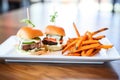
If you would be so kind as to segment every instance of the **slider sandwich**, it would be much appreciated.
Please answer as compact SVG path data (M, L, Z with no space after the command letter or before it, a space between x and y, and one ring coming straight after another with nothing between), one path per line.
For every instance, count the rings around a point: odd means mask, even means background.
M61 27L59 27L55 25L48 25L45 30L45 35L46 35L44 39L42 41L43 44L47 46L45 47L50 51L54 51L61 50L63 46L62 42L63 44L63 37L65 36L65 32L63 28Z
M21 29L17 32L17 36L19 39L19 49L26 51L32 51L30 50L35 51L42 49L41 48L41 38L39 37L43 36L43 34L41 30L35 29L32 27L24 27L20 28Z

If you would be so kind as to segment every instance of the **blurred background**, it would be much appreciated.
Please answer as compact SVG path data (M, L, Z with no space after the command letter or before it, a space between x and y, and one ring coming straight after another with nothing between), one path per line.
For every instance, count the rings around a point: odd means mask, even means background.
M59 3L60 3L64 4L69 3L79 4L81 6L78 6L84 9L88 6L92 8L92 9L96 9L102 11L109 11L116 12L120 12L120 0L0 0L0 12L1 14L5 12L9 11L23 7L26 7L31 5L32 4L40 2L43 3L56 3L54 2Z
M85 32L87 30L94 31L99 29L103 27L107 27L110 29L104 33L107 37L115 46L119 51L120 49L120 35L119 37L120 31L120 0L0 0L0 43L4 42L6 39L12 35L15 35L18 29L24 25L26 25L21 23L20 24L20 20L26 18L27 18L26 12L26 8L29 7L30 11L30 18L33 23L40 29L44 31L46 25L50 24L49 18L51 14L55 11L59 12L58 13L58 15L56 23L56 24L65 28L66 34L67 37L71 37L75 36L75 33L73 29L72 23L75 22L81 34Z

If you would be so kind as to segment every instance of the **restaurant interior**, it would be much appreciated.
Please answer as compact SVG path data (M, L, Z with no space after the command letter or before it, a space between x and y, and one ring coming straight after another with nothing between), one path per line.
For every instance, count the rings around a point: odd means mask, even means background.
M21 27L26 25L26 24L19 22L23 19L28 18L27 7L29 10L29 18L36 26L36 27L44 32L45 28L48 24L52 24L50 22L50 15L54 13L53 12L57 11L58 12L58 16L55 23L56 24L63 27L65 29L66 35L69 39L70 38L77 36L73 28L73 23L74 21L80 33L80 35L82 35L87 31L93 31L106 27L109 29L106 31L101 33L101 35L105 35L105 36L113 45L118 53L120 54L120 0L0 0L0 45L4 43L10 36L16 35L18 31ZM120 60L113 61L109 62L104 62L106 63L101 65L89 64L65 64L59 63L61 64L41 63L6 63L2 62L1 58L0 65L3 68L0 68L0 79L7 80L10 78L16 80L26 79L35 80L86 80L120 80ZM30 67L34 69L32 70L26 67L30 66ZM23 72L19 70L25 70L29 72ZM53 71L52 70L55 70L53 74L48 71ZM15 74L14 72L14 75L10 69L14 70ZM44 74L44 70L46 71L45 73L50 73L45 75ZM20 75L22 74L26 75L23 77ZM8 75L12 75L13 74L14 78ZM16 66L13 69L12 65ZM37 70L41 71L41 73L36 71ZM3 73L7 74L5 75L1 74ZM28 77L32 75L32 78ZM51 70L48 69L49 66ZM67 72L68 73L63 73L63 72ZM40 70L38 69L40 66ZM77 67L81 67L81 69L79 68ZM15 78L18 77L19 79ZM69 68L66 67L71 67ZM96 68L95 70L93 69ZM104 69L102 70L99 69ZM91 71L96 71L94 72Z

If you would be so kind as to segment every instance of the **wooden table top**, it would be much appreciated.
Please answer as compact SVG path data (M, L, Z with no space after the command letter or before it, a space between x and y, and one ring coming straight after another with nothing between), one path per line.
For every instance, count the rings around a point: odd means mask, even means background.
M107 62L103 64L79 64L71 63L73 64L53 63L19 63L15 62L15 63L4 62L4 60L0 59L0 80L7 80L11 79L16 80L98 80L96 79L103 80L119 80L120 78L120 60L115 61ZM76 36L74 35L76 34L67 32L70 31L74 32L70 23L72 23L74 19L77 25L80 25L76 27L78 27L80 32L83 32L87 30L87 29L92 30L98 29L102 27L100 26L109 26L109 31L105 33L110 41L112 42L118 51L119 53L119 39L120 39L119 35L120 31L119 30L120 23L120 18L116 16L120 15L119 13L116 13L112 15L113 14L109 12L107 13L98 13L94 12L89 14L90 15L85 14L74 5L69 6L71 5L65 6L67 5L60 6L59 4L60 7L57 6L57 8L60 12L58 13L60 13L58 19L60 21L55 23L62 26L71 26L69 30L66 30L69 28L65 27L64 27L66 31L67 36ZM26 24L23 24L19 22L19 21L24 18L26 18L26 9L24 8L18 10L12 11L8 13L0 15L0 43L4 42L6 39L12 35L15 35L20 27L21 27ZM36 24L36 26L42 30L44 30L45 26L49 24L49 20L48 18L49 16L52 11L51 10L52 7L45 4L42 4L38 3L31 6L30 9L31 18L32 22ZM69 9L67 8L71 8L71 10L66 11L65 9ZM68 15L72 10L73 13ZM63 12L60 11L63 9ZM91 27L86 27L86 26L90 26ZM105 20L104 22L102 21ZM114 29L113 27L114 25Z
M1 68L0 69L0 79L3 80L13 79L14 80L25 80L23 79L29 80L27 79L32 80L85 80L83 79L92 80L98 80L96 79L105 80L117 80L118 78L117 73L115 73L115 72L110 65L111 64L106 63L101 65L85 64L63 64L41 63L0 63Z

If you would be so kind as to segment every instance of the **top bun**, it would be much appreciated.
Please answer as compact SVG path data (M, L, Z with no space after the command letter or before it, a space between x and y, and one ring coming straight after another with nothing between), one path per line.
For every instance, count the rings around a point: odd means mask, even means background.
M65 32L63 28L61 27L60 27L53 25L49 25L46 27L45 34L51 34L56 35L65 36Z
M40 30L32 28L33 27L25 27L27 26L20 28L21 29L17 32L17 36L24 39L31 39L36 37L43 36L43 34Z

